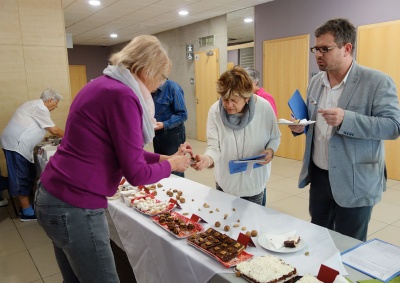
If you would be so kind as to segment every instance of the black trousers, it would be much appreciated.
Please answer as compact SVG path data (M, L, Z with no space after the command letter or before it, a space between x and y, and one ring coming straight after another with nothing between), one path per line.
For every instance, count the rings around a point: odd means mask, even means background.
M180 145L185 142L186 139L185 128L183 124L182 125L175 127L171 129L163 130L165 129L155 131L155 136L153 140L153 144L154 152L159 154L168 155L172 155L176 153ZM174 174L181 177L184 177L184 173L180 172L171 172Z
M357 207L348 208L346 207L342 207L335 202L329 180L329 172L318 167L314 164L312 164L311 173L311 181L310 192L309 209L312 223L322 226L340 233L360 240L365 241L367 237L368 224L370 220L373 206Z

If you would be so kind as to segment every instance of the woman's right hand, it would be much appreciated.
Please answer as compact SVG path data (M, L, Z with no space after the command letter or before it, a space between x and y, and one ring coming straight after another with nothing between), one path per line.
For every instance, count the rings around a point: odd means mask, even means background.
M182 172L183 172L189 167L191 162L191 158L189 156L183 155L174 155L167 159L171 166L171 171Z

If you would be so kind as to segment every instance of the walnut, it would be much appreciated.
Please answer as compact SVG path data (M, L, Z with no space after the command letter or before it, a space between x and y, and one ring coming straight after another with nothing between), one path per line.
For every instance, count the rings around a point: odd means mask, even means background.
M230 226L228 225L227 225L223 228L225 229L223 230L228 232L230 230Z
M185 198L184 197L180 197L180 201L181 203L185 203Z
M252 232L248 231L246 232L246 236L251 237L251 233Z
M163 187L164 186L160 183L158 183L157 186L159 188Z
M234 211L236 211L236 208L231 209Z
M210 210L209 213L213 213L213 210Z
M251 232L251 236L254 237L255 237L259 234L258 233L256 230L252 230Z
M216 211L219 212L220 211L219 208L216 208Z
M178 191L177 193L178 195L182 195L183 194L182 191Z
M305 255L308 256L309 254L308 250L306 253L305 251Z
M215 223L215 227L220 227L221 225L222 224L218 221L216 222Z
M228 216L228 214L224 214L224 219L226 220Z
M233 227L237 228L238 226L239 228L239 224L234 224Z

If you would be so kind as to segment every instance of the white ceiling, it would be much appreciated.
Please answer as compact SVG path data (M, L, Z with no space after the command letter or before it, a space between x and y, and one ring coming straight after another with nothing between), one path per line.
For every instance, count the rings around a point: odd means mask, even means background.
M227 14L228 38L228 44L247 42L253 41L253 35L254 23L244 23L243 19L247 17L254 17L254 6L274 0L271 0L158 0L101 0L101 6L92 6L88 4L89 0L62 0L66 30L66 34L72 34L73 44L82 45L95 45L108 46L123 42L130 41L133 37L143 34L155 34L218 16ZM190 13L186 16L181 16L177 13L181 9L185 9ZM117 38L110 38L111 33L119 34Z

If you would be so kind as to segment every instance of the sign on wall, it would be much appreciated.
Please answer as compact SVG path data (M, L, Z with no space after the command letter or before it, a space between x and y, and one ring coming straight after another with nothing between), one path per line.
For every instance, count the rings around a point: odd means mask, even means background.
M194 58L194 45L192 44L187 44L186 47L186 56L187 60L193 60Z

